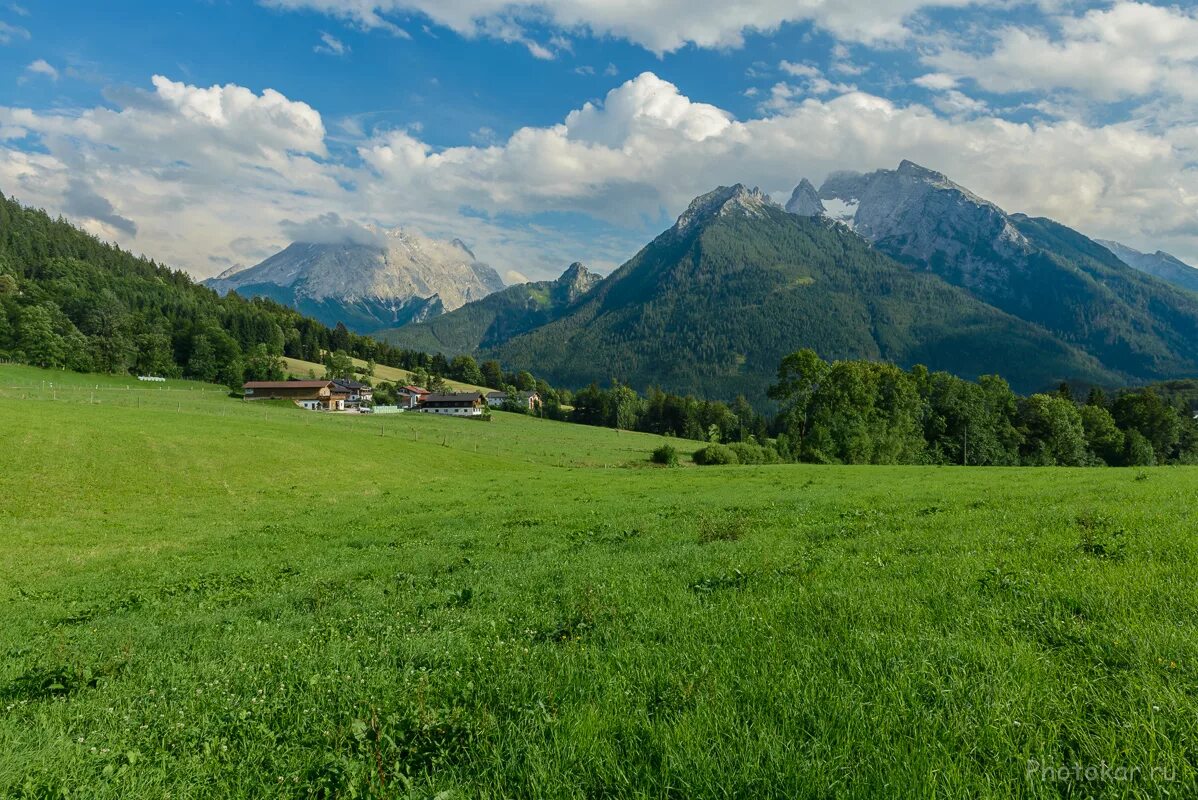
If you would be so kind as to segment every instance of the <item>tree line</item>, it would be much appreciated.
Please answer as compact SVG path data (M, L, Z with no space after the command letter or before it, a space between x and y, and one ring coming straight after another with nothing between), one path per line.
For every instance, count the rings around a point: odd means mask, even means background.
M330 328L270 299L221 296L185 275L100 241L65 222L0 195L0 358L51 368L192 378L239 388L245 380L283 379L282 356L323 364L329 378L357 375L353 360L411 370L414 383L445 391L448 379L508 392L537 391L543 400L536 412L550 419L654 433L702 442L709 446L741 445L739 455L710 450L711 460L776 460L827 463L1018 465L1142 465L1198 462L1198 423L1192 417L1198 394L1196 382L1176 381L1156 389L1126 390L1109 397L1096 388L1081 402L1065 387L1055 393L1018 397L1001 377L987 376L973 382L917 366L907 372L892 365L868 361L825 362L809 349L784 357L769 393L780 409L772 418L761 414L742 396L729 405L650 389L643 395L620 383L604 388L593 384L577 392L554 386L526 371L505 371L500 363L407 350L349 332L343 324Z
M1198 463L1198 422L1195 418L1198 381L1176 381L1165 388L1126 389L1112 395L1092 387L1084 399L1076 398L1067 383L1055 392L1018 396L1001 376L983 376L974 382L918 365L907 371L891 364L860 360L826 362L808 348L786 356L768 393L780 409L772 419L758 413L743 396L730 404L677 396L651 389L644 396L619 383L603 390L594 384L573 396L573 407L559 416L574 422L648 432L707 443L695 453L699 463L766 463L774 461L852 464L955 464L975 466L1142 466Z
M451 375L451 363L441 356L406 350L349 332L343 324L330 328L270 299L245 299L233 292L223 297L198 284L187 275L98 240L64 221L0 195L0 358L37 366L85 372L128 373L175 378L184 377L240 388L244 381L283 379L282 356L320 363L333 353L406 369L421 369L433 375Z

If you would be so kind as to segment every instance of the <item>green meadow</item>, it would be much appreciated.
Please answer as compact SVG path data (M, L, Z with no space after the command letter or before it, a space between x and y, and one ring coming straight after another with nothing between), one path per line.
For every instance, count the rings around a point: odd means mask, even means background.
M1198 469L1023 469L785 466L657 468L647 462L661 438L500 414L490 423L416 415L325 415L231 399L218 387L173 380L166 385L0 365L0 797L826 798L1193 797L1198 785Z

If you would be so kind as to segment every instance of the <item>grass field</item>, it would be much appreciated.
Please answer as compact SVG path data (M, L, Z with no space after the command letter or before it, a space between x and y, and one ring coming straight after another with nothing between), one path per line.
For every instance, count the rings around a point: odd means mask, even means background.
M658 469L641 466L658 438L499 415L492 424L419 415L336 416L231 400L221 389L176 381L156 388L128 380L0 367L0 601L0 796L61 797L862 797L1193 797L1198 789L1198 470L1121 470L779 467Z
M309 374L315 374L318 378L324 375L325 369L323 365L294 358L283 358L288 375L298 378L307 378ZM406 370L383 365L376 365L374 371L374 381L388 381L402 386L411 382L412 378L411 373ZM485 393L493 390L488 388L451 380L446 380L447 384L455 390L466 391L479 391ZM366 367L366 362L360 359L351 359L356 367Z

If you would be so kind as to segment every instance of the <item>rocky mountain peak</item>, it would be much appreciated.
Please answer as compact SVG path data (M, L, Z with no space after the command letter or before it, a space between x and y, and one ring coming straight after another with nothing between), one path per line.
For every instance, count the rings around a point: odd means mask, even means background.
M826 210L815 187L807 178L803 178L795 189L785 208L788 213L804 217L817 217L825 215Z
M896 170L880 170L867 174L841 172L830 175L818 192L829 216L852 227L857 233L904 262L931 263L935 260L953 264L962 274L962 283L969 288L987 287L999 292L1008 278L1003 264L1026 257L1032 246L1001 208L955 183L942 174L905 159Z
M598 283L602 280L600 276L588 270L586 266L579 262L575 262L569 266L556 282L561 287L565 288L567 295L567 300L571 302L589 292Z
M344 320L354 331L367 332L415 318L426 318L482 298L503 288L503 282L493 268L477 260L468 246L459 239L439 240L402 228L388 229L362 226L361 235L334 241L297 241L255 266L229 271L204 283L222 294L233 289L250 296L266 296L305 311L331 325Z
M1111 240L1095 239L1096 242L1109 250L1122 262L1136 270L1162 279L1182 288L1198 293L1198 270L1170 254L1159 249L1154 253L1145 253Z
M947 179L943 174L927 168L908 160L904 159L900 163L896 171L899 175L920 180L925 180L934 182L947 181Z
M765 208L776 205L769 196L756 187L750 189L741 183L730 187L722 186L695 199L679 218L674 228L675 232L685 232L698 223L720 216L738 213L756 216L761 214Z

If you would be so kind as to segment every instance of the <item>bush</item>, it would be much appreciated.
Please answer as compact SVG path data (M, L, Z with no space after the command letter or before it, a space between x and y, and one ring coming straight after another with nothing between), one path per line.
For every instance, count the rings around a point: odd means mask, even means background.
M780 463L781 459L775 449L748 442L738 442L728 446L736 455L740 464L773 464Z
M652 463L673 467L678 465L679 462L677 450L672 446L668 444L663 444L652 452L651 459Z
M736 452L729 447L719 444L710 444L696 451L693 456L694 462L699 465L732 465L740 463Z

